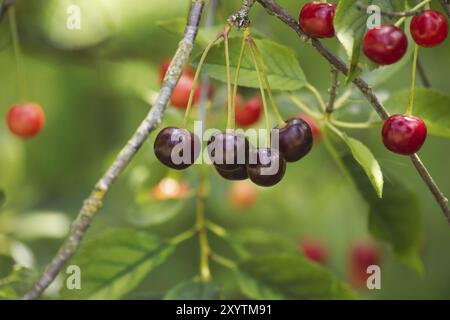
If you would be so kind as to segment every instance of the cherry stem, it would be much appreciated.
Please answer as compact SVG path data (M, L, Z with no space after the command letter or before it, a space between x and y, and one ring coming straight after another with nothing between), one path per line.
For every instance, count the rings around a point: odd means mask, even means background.
M190 93L188 103L185 114L183 123L183 127L186 128L189 120L189 115L192 108L192 106L194 98L196 86L197 86L201 70L209 52L212 48L217 42L218 40L222 38L229 32L230 28L231 27L227 26L224 31L220 32L215 38L214 40L210 42L203 52L203 53L200 59L195 73L192 87Z
M253 49L252 48L251 39L247 37L246 40L248 46L249 46L252 58L257 75L258 79L261 96L262 101L265 120L265 125L267 133L267 137L266 146L267 147L269 148L271 144L270 140L271 132L269 122L268 112L267 108L267 104L263 82L261 75L261 73L255 53Z
M203 172L201 175L200 182L198 188L198 197L196 215L196 221L195 228L197 232L199 237L200 255L200 278L202 282L209 282L211 279L211 274L209 266L210 248L208 241L207 234L205 226L205 202L206 198L207 182L206 176Z
M406 114L411 115L412 115L413 110L414 98L415 87L416 75L417 64L418 58L419 47L416 43L414 50L414 53L412 65L412 75L410 89L409 101L407 109Z
M344 128L355 129L364 129L375 128L380 127L383 123L382 121L378 121L358 122L345 122L333 119L330 119L330 122L334 125L338 127Z
M315 97L319 104L323 112L326 112L327 107L321 95L317 89L313 86L311 84L307 83L305 86L305 88L309 90Z
M249 33L249 32L248 28L244 30L244 35L241 46L238 61L236 68L234 84L233 92L232 97L232 106L233 106L232 110L232 114L231 116L233 120L233 128L235 128L235 114L236 110L237 98L238 84L241 66L246 46L246 37Z
M316 112L312 110L308 107L298 98L292 95L290 95L289 98L299 109L308 115L316 119L321 119L322 117L321 115Z
M412 12L416 11L423 7L427 5L432 1L430 0L424 0L409 10ZM396 27L400 27L406 20L407 16L405 16L396 21L398 22L394 24Z
M25 72L21 51L20 44L19 36L17 26L15 6L11 6L8 12L10 24L11 34L14 52L15 57L16 61L16 69L19 85L19 95L21 100L25 101L27 94L27 88Z
M226 129L227 128L228 129L232 128L235 120L233 116L232 103L232 96L231 77L231 73L230 60L228 34L224 32L224 40L225 54L226 66L227 88L227 115L228 113Z
M273 111L277 119L278 123L280 127L284 127L286 123L285 122L280 114L274 99L273 96L272 91L267 74L265 70L265 65L261 54L257 46L255 41L249 36L249 40L251 44L251 49L252 49L259 64L260 70L264 80L267 91L271 105Z

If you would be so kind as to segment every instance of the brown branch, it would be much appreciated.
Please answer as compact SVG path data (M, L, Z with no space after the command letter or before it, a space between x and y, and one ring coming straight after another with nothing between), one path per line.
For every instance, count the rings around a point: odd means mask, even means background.
M450 1L446 0L439 0L448 17L450 18Z
M78 216L72 226L70 234L57 253L43 274L30 291L24 297L24 299L37 299L43 292L53 281L64 265L75 253L79 247L86 232L102 205L105 195L118 177L123 171L146 140L150 134L162 121L166 106L170 98L185 65L187 63L192 51L204 5L204 0L192 0L188 21L183 39L180 42L176 53L173 58L157 100L147 116L127 143L120 152L111 166L96 184L93 191L84 203Z
M329 89L329 100L327 105L326 112L330 114L333 112L334 108L335 101L337 96L337 92L339 84L338 73L339 71L333 66L331 66L330 77L331 81L331 85Z
M257 0L266 10L270 14L276 17L295 31L301 40L312 45L328 62L345 75L348 75L348 67L341 59L336 56L318 40L314 38L312 38L304 32L293 17L283 8L273 0ZM445 196L441 191L428 171L417 155L412 155L411 159L415 167L439 205L444 215L450 223L450 209L447 198ZM353 84L359 89L382 119L385 119L390 115L373 92L369 85L362 78L358 77L353 80Z

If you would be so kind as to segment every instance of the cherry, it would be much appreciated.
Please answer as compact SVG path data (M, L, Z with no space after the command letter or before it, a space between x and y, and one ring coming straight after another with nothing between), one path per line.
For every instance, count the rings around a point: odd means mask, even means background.
M286 162L282 154L275 149L271 148L260 148L251 150L251 156L249 160L250 162L247 166L247 171L248 175L252 182L258 185L263 186L272 186L276 184L281 181L285 173L286 167Z
M252 206L256 201L258 197L259 191L255 185L248 181L238 181L232 183L230 187L228 195L229 195L230 204L234 207L239 208L248 208Z
M349 265L349 272L350 280L356 285L361 286L365 285L368 277L367 268L372 265L379 265L381 261L381 255L378 247L371 243L358 243L351 248Z
M371 60L380 65L387 65L392 64L398 61L403 57L407 50L408 42L406 35L401 29L392 25L383 25L370 29L365 35L363 41L363 50L366 56Z
M163 81L171 62L171 59L169 58L165 60L164 61L160 69L159 76L160 83L162 84ZM184 69L182 74L185 75L192 77L194 76L194 73L191 67L187 65L186 65Z
M313 136L313 140L314 142L318 142L321 138L321 132L317 123L315 119L304 113L302 113L298 115L297 118L302 119L309 125Z
M174 90L173 94L171 98L171 105L181 109L185 109L187 107L191 90L194 83L194 78L191 76L183 74L180 78ZM197 85L194 92L193 104L195 105L198 100L201 88Z
M181 170L186 168L193 164L199 155L200 151L200 141L198 137L186 129L174 127L167 127L160 131L155 140L154 145L154 152L159 161L160 161L167 166L174 169ZM183 151L187 151L189 154L185 155Z
M285 126L279 129L279 149L287 162L293 162L297 161L303 157L308 154L312 147L313 143L313 137L311 129L307 122L302 119L294 118L287 121Z
M233 170L228 170L220 169L219 167L215 166L216 171L220 174L219 175L225 179L230 180L244 180L248 178L248 176L247 171L245 166L241 166Z
M174 199L179 199L185 197L188 192L189 188L188 184L185 182L180 182L172 178L164 178L153 188L151 192L151 196L159 200Z
M439 12L434 10L425 10L424 12L418 15L414 16L411 22L410 27L411 34L415 42L419 45L423 47L432 47L436 46L440 44L447 38L449 30L448 20Z
M8 126L11 132L20 137L25 138L29 138L33 137L39 133L43 127L45 122L45 116L44 112L41 107L37 104L33 103L29 103L25 104L17 104L12 106L9 111L7 115L6 120Z
M235 119L236 123L240 126L245 127L255 124L259 119L261 114L262 106L262 102L260 98L256 96L252 98L243 105L242 104L242 97L237 95L236 100L236 104Z
M334 36L335 32L333 24L334 15L335 15L336 6L335 4L316 2L309 2L304 5L300 13L299 19L299 23L302 29L307 33L315 37L320 38L329 38Z
M325 245L320 241L312 239L305 239L299 242L299 249L301 250L305 257L312 261L322 264L326 263L327 259L327 251Z
M382 136L384 145L392 152L404 155L410 155L416 153L422 146L426 140L427 132L426 126L423 120L414 116L397 114L389 117L384 123L382 130Z
M222 132L212 135L207 144L208 146L208 152L212 162L219 171L220 174L227 175L227 173L237 177L239 176L243 176L245 170L245 166L248 158L249 148L249 143L247 139L244 135L240 135L230 132ZM230 174L232 170L233 174Z

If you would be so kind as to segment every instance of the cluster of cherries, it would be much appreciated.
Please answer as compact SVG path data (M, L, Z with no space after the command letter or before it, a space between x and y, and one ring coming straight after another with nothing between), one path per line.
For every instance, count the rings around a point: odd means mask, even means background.
M426 140L427 132L426 126L423 120L415 116L403 114L391 115L385 122L382 131L383 142L387 149L397 154L410 155L416 153L422 146ZM362 45L363 51L368 58L379 65L389 65L398 61L405 55L408 45L407 35L401 29L393 25L385 24L368 30L364 37ZM410 32L416 44L422 47L429 48L439 45L447 38L449 30L448 20L440 12L433 10L425 10L419 14L413 17L410 26ZM333 21L337 5L323 2L309 2L300 10L299 23L302 29L312 36L319 38L330 38L335 36Z
M298 118L294 118L286 122L283 127L276 127L278 134L279 147L255 148L248 140L246 136L227 131L214 134L208 141L207 148L210 159L216 170L222 177L228 180L244 180L248 178L254 183L261 186L272 186L280 182L286 171L286 162L294 162L299 160L311 151L313 140L313 135L310 127L306 121ZM185 169L195 162L200 153L200 139L187 129L174 127L166 127L159 132L154 143L154 151L156 156L162 163L171 168L180 170ZM173 155L178 151L179 160L175 161ZM190 153L188 155L182 154L186 151Z

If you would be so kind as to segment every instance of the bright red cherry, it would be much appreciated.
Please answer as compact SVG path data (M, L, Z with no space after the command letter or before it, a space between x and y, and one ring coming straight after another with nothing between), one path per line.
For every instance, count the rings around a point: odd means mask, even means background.
M300 13L299 19L299 23L302 29L307 33L315 37L320 38L329 38L334 36L335 32L333 24L334 14L335 16L336 5L329 3L313 2L309 2L304 5Z
M309 125L312 133L314 142L318 142L321 138L321 132L317 123L315 119L304 113L302 113L298 115L297 118L302 119Z
M447 38L449 30L448 20L439 12L434 10L425 10L424 12L418 15L414 16L411 22L410 27L411 34L415 42L419 45L423 47L432 47L436 46L440 44Z
M392 64L398 61L403 57L407 50L408 42L406 35L402 30L392 25L384 25L370 29L365 35L363 42L363 50L366 56L377 64L384 65Z
M194 83L194 78L191 76L183 74L180 78L174 90L173 94L171 98L171 105L181 109L185 109L188 104L190 93ZM198 84L195 89L193 101L194 106L198 100L201 88Z
M25 138L29 138L33 137L39 133L43 127L45 122L45 116L44 112L41 107L37 104L33 103L28 103L26 104L21 104L13 105L8 112L6 120L9 128L11 132L20 137Z
M262 109L262 101L257 95L246 102L245 105L242 105L242 97L238 96L236 98L236 103L235 120L238 125L244 127L252 125L259 121Z
M372 243L360 243L355 245L351 248L349 266L349 276L352 283L358 286L364 286L366 283L369 276L367 272L367 268L372 265L379 265L381 262L381 255L380 251L378 247Z
M164 61L160 69L159 78L161 85L163 81L171 62L171 59L169 58L165 60ZM187 65L186 65L183 71L183 74L186 75L193 77L194 75L194 73L191 67Z
M299 248L306 258L307 258L312 261L322 264L326 263L327 259L327 251L325 246L321 241L310 239L306 239L299 242Z
M421 148L425 141L427 136L427 129L423 120L414 116L397 114L389 117L384 123L382 130L382 136L384 145L392 152L404 155L410 155L416 153Z

